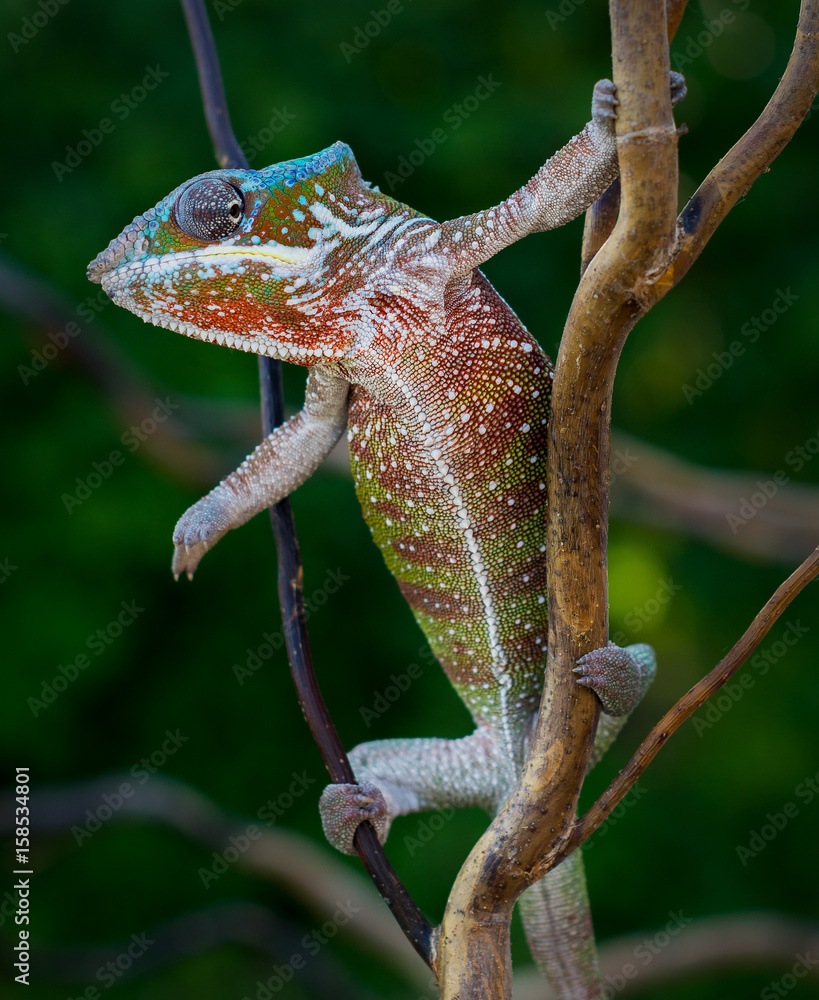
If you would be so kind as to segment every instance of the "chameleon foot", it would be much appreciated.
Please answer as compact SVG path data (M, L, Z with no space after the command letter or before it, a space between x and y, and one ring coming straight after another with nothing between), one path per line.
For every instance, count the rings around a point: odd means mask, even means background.
M231 514L231 499L226 490L220 485L186 511L178 521L173 534L173 541L175 548L172 564L172 570L177 580L183 572L191 579L200 561L206 552L216 544L233 525Z
M573 671L578 675L578 683L592 689L598 696L606 713L613 716L627 715L639 703L656 672L656 663L652 647L645 644L636 644L622 648L610 642L607 646L590 652L581 657Z
M353 839L356 830L362 822L369 821L375 829L381 843L385 842L389 826L389 818L387 804L380 790L370 782L365 781L358 784L331 784L324 789L319 804L323 829L328 840L336 849L346 854L355 854Z
M592 101L592 118L599 124L610 124L617 116L617 108L619 104L616 87L612 81L607 79L602 79L595 84ZM674 106L687 96L687 88L683 74L671 70L670 77L671 101Z

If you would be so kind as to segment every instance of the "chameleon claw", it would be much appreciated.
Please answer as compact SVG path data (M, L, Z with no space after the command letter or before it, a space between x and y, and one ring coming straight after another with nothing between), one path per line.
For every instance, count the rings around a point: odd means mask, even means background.
M592 118L599 123L609 125L617 116L617 108L619 104L616 87L611 80L603 79L596 83L593 91L592 108Z
M687 96L687 88L683 74L676 71L670 71L671 101L674 106Z

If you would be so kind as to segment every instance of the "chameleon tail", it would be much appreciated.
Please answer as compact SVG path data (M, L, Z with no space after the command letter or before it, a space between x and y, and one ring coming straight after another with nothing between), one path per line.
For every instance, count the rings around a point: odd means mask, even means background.
M538 966L561 1000L589 1000L600 996L601 983L581 853L579 849L522 894L518 902L529 947ZM555 941L562 942L559 950L554 947Z

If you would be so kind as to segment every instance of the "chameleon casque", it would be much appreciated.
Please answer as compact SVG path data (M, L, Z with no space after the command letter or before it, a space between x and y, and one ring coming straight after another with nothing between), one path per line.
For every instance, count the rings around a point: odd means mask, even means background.
M174 531L173 573L192 575L204 553L226 533L293 491L317 468L346 428L355 483L365 518L434 652L475 721L475 732L461 739L384 740L360 745L350 755L359 785L328 785L320 803L325 831L333 845L349 853L357 824L370 819L383 841L395 815L448 806L482 806L492 815L502 806L518 775L541 692L547 641L546 488L547 427L552 368L543 351L479 270L480 264L528 233L560 226L586 209L618 174L614 124L617 102L613 83L595 85L591 121L523 187L496 207L440 224L364 183L350 148L340 142L319 153L259 170L217 169L187 181L127 227L88 267L112 300L146 321L201 340L308 366L305 407L267 437L236 470L184 514ZM599 978L580 853L576 852L521 897L526 933L535 958L561 998L597 996ZM592 762L597 762L653 678L655 666L651 648L642 644L623 650L611 644L580 659L577 681L594 689L604 705ZM671 75L674 100L685 94L681 77Z

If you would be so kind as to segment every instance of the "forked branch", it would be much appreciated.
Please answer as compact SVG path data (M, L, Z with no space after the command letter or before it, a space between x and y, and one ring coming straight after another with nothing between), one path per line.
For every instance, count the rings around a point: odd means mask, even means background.
M710 172L678 217L675 243L664 266L648 274L634 289L634 297L641 302L640 315L647 311L684 277L726 215L786 146L808 112L819 88L819 0L802 0L794 45L783 77L758 119ZM819 572L819 556L816 551L780 586L730 653L674 706L652 730L623 771L577 825L561 857L588 838L636 782L667 738L741 667L788 604Z
M508 804L470 854L454 886L440 934L439 957L443 997L508 997L510 986L508 932L512 907L521 892L564 858L601 821L637 779L631 772L618 779L615 801L609 792L577 826L574 814L600 711L594 695L578 689L570 670L580 655L605 643L608 633L606 574L611 395L617 362L625 339L639 318L684 275L726 214L787 143L808 111L819 84L816 44L817 0L803 0L795 48L785 76L759 121L709 175L678 221L675 217L677 198L676 134L669 101L667 23L661 0L611 0L614 70L620 103L617 128L622 192L619 218L608 241L601 243L609 224L604 217L589 230L584 261L586 268L571 309L556 366L549 455L549 654L544 692L530 760ZM693 712L748 657L765 626L759 618L729 664L723 663L673 713ZM817 571L814 556L761 613L763 618L781 610ZM672 731L668 715L643 753L646 765ZM676 22L684 5L672 2L668 7Z

